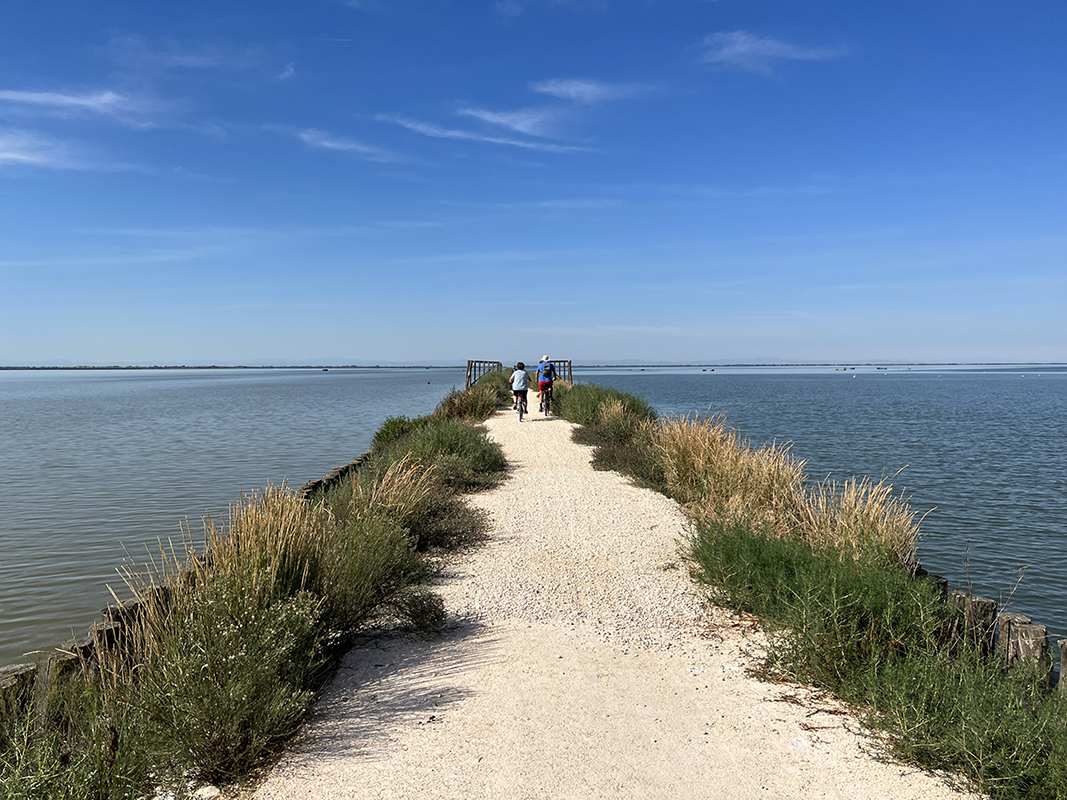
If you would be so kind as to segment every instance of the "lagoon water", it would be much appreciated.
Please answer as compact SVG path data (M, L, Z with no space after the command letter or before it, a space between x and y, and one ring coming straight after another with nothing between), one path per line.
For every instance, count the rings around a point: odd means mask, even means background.
M107 584L122 590L115 570L128 551L142 557L145 543L181 537L180 523L189 519L195 537L203 514L219 516L241 493L284 480L297 487L366 450L375 431L387 416L427 414L453 385L463 385L462 369L382 369L338 370L0 371L0 666L35 648L52 646L86 629L109 599ZM1026 575L1012 596L1012 607L1049 626L1052 638L1067 638L1067 367L999 369L927 367L835 371L831 368L717 368L711 373L698 368L576 369L575 378L618 387L647 398L661 414L720 412L752 442L790 441L812 477L899 474L894 480L921 513L936 507L926 518L920 557L925 568L948 577L952 586L1007 600L1023 567Z
M123 583L115 571L129 552L144 562L145 544L181 538L180 523L189 519L194 538L202 532L201 518L207 513L219 517L242 493L285 480L295 488L348 461L368 448L373 434L387 416L428 414L453 385L463 386L463 369L384 369L346 370L202 370L0 371L0 665L18 660L29 649L59 645L75 631L81 636L110 598L108 584L121 593Z

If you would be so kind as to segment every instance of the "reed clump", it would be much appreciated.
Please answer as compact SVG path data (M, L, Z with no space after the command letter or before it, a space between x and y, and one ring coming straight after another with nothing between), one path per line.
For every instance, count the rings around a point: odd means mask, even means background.
M756 525L768 527L778 535L790 535L796 529L799 509L804 500L804 462L793 459L788 446L775 443L755 448L727 426L722 415L713 415L700 420L694 416L666 420L662 423L658 444L658 456L663 460L666 488L693 515L702 518L736 522L744 520Z
M746 523L781 537L796 537L816 547L830 547L854 557L873 546L891 560L910 567L913 563L920 530L915 515L902 495L894 495L892 485L884 479L875 482L867 477L810 482L804 470L805 462L794 458L789 445L775 442L755 448L727 425L722 415L710 415L702 419L692 416L666 420L662 425L658 446L668 492L699 519L730 524Z

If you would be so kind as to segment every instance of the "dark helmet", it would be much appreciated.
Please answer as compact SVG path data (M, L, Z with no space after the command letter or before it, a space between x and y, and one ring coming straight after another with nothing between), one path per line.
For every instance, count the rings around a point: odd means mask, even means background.
M525 369L525 365L522 361L518 362L518 363L516 368L521 370Z

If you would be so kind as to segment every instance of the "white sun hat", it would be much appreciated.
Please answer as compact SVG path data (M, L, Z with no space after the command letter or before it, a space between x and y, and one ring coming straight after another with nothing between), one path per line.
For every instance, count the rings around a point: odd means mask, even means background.
M543 355L541 360L542 362L546 362L550 360L549 359L548 355Z

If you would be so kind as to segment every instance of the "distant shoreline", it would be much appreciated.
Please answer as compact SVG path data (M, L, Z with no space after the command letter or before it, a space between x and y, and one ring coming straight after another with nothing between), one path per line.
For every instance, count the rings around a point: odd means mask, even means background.
M103 366L0 366L0 371L15 371L20 370L43 371L158 370L270 370L293 369L319 370L342 369L465 369L464 365L338 365L324 364L326 365L179 365L123 366L119 365Z
M574 364L575 368L591 369L596 368L630 369L641 368L755 368L788 367L990 367L998 368L1031 367L1064 367L1064 362L843 362L730 363L688 363ZM0 371L73 371L156 370L299 370L384 369L463 369L466 365L406 365L384 364L367 365L349 364L323 364L315 365L303 364L299 365L136 365L14 366L0 365Z

